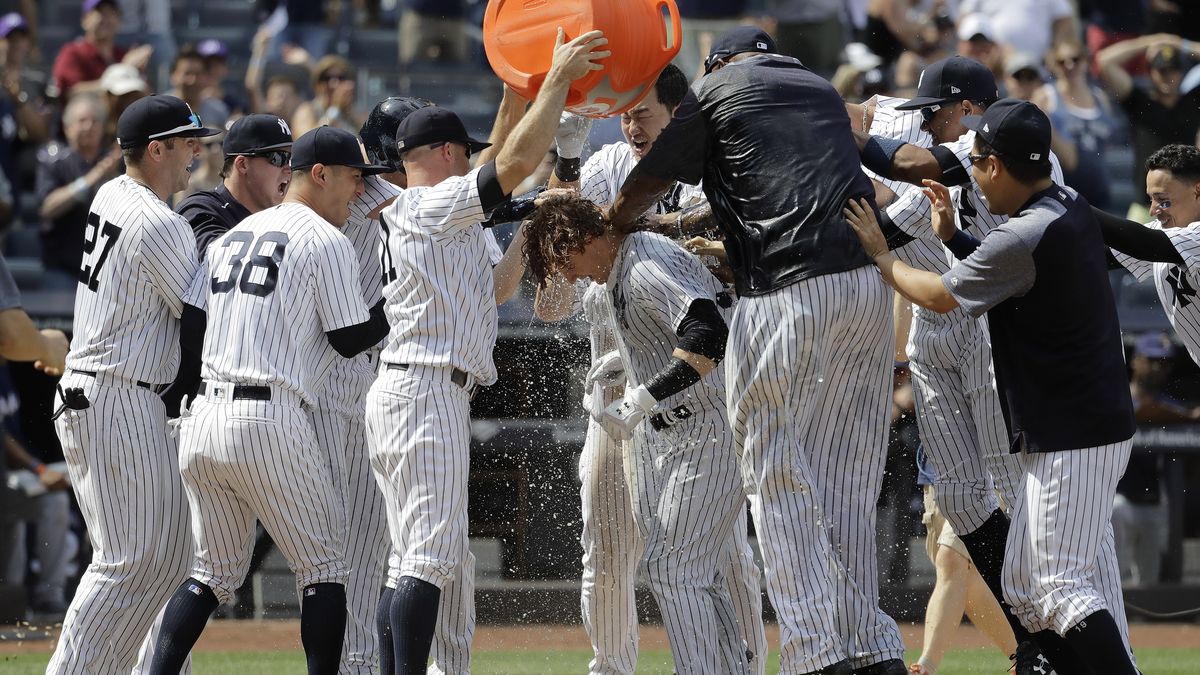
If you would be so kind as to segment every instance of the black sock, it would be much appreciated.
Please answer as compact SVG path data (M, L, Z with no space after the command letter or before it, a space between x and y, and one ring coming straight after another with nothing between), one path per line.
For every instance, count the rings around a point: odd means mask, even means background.
M1120 631L1111 614L1106 610L1100 610L1086 617L1066 632L1065 638L1091 667L1095 672L1116 675L1138 675L1138 671L1134 666L1128 654Z
M390 614L393 636L395 667L396 675L423 675L426 671L435 628L440 597L440 590L437 586L413 577L405 576L400 579L392 600Z
M183 667L189 653L205 627L208 619L219 603L210 587L189 577L174 593L165 607L161 626L149 672L154 675L177 675Z
M1085 675L1090 672L1082 663L1070 645L1060 636L1052 631L1042 631L1033 635L1022 625L1003 596L1002 572L1010 520L1000 509L993 511L983 525L969 533L959 535L986 585L998 601L1005 617L1013 631L1017 643L1033 641L1059 675Z
M390 617L392 600L396 590L385 586L382 591L378 605L376 620L376 626L378 641L379 662L381 675L395 675L395 660L393 638Z
M337 675L342 654L347 618L345 586L339 583L316 583L305 587L302 592L301 615L301 638L306 656L309 675Z

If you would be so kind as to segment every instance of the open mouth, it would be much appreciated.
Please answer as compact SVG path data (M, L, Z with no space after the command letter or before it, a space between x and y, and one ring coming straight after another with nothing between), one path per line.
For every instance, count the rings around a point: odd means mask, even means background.
M285 195L288 187L289 183L288 181L283 181L278 186L278 193L281 197Z
M643 140L634 139L632 142L633 148L638 154L644 153L647 148L649 144L647 140Z

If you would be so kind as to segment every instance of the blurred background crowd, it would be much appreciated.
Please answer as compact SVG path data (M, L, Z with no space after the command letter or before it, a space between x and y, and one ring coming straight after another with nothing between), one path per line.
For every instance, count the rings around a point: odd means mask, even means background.
M322 123L358 131L367 110L386 95L418 95L458 111L475 133L487 135L501 90L482 48L483 0L0 0L0 243L31 314L46 324L69 328L88 205L98 186L122 171L114 121L131 102L151 92L171 93L187 101L208 126L223 127L249 112L269 112L287 120L295 137ZM987 64L1007 95L1033 101L1049 115L1067 182L1096 206L1143 222L1150 219L1144 185L1144 159L1167 143L1197 144L1200 122L1200 3L1183 0L676 0L683 18L683 46L676 63L695 77L715 35L738 23L754 22L775 35L780 49L830 80L848 101L859 102L877 94L912 96L924 66L949 55L962 54ZM53 382L20 364L0 369L0 401L9 489L0 517L0 588L26 590L32 610L51 616L63 610L89 550L69 490L47 409ZM1184 510L1195 513L1200 434L1183 431L1131 460L1115 513L1123 569L1131 586L1200 577L1199 522L1180 519ZM1113 273L1130 352L1131 382L1143 424L1170 431L1200 419L1200 373L1176 344L1151 288ZM909 539L918 534L920 510L911 391L899 366L888 478L880 501L882 570L894 585L910 581ZM503 540L503 575L557 576L538 561L553 560L565 579L577 576L577 499L550 500L569 511L557 525L563 556L529 559L510 550L536 538L520 522L547 510L531 504L507 526L489 525L488 508L505 509L494 491L473 502L473 531ZM528 378L501 376L503 388L539 381L552 393L505 390L481 398L475 417L514 420L581 420L583 414L540 373ZM500 350L528 355L539 340L568 353L585 342L566 344L530 323L527 301L504 307ZM577 488L568 450L562 475L538 476L479 461L480 480L494 480L530 499L517 482L541 481L571 493ZM188 191L210 189L220 182L222 137L216 136L194 169ZM591 147L620 140L619 120L604 120L592 129ZM537 365L498 354L497 363L517 374Z

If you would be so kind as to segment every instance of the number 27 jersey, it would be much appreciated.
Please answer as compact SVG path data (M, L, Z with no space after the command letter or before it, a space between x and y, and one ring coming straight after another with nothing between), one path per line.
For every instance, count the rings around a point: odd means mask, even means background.
M367 321L369 312L364 302L356 253L347 237L305 205L288 202L250 216L210 245L206 264L187 295L190 303L207 309L207 327L204 339L202 377L207 380L248 384L275 385L295 392L312 405L330 368L339 358L324 333Z

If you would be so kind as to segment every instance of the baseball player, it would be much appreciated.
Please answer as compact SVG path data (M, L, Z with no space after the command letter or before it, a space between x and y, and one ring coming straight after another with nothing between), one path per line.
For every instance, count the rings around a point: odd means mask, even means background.
M328 453L317 446L310 412L322 382L338 360L352 358L378 342L387 331L381 302L369 311L363 301L359 269L352 244L335 228L349 218L349 204L362 193L362 173L386 168L368 163L358 139L348 132L322 126L297 139L293 147L291 184L284 202L250 217L210 244L208 261L189 289L189 313L208 312L203 341L203 386L182 426L181 471L190 504L197 554L192 573L178 588L164 610L163 627L151 673L176 673L212 611L240 585L248 565L256 519L262 522L295 571L301 602L301 634L310 673L337 673L341 656L346 618L343 488L334 482Z
M140 646L170 592L173 582L186 568L191 549L187 528L187 507L178 477L177 447L167 434L165 406L154 390L174 379L179 362L178 334L183 295L197 267L194 241L186 222L166 206L164 200L187 184L191 162L199 155L198 138L219 133L205 128L184 101L168 96L149 96L131 105L118 120L118 135L128 172L102 185L89 209L75 310L75 330L57 405L65 407L56 424L72 483L94 547L93 560L84 574L66 615L60 640L48 667L48 673L130 672Z
M583 619L595 656L588 668L593 673L633 673L637 659L637 615L633 596L637 569L645 545L633 519L629 491L626 483L622 442L610 436L598 422L599 413L622 394L622 387L590 383L584 407L592 413L580 460L583 566L581 605ZM580 169L578 161L590 124L585 118L565 115L556 138L558 160L551 186L582 188L581 196L598 205L612 204L618 190L640 157L648 151L687 91L687 77L672 63L659 75L652 94L621 117L624 142L608 145L592 155ZM614 363L621 368L606 290L602 283L585 282L573 286L561 285L556 277L544 289L539 286L535 310L544 321L562 320L576 304L588 323L592 363ZM726 574L742 631L750 652L760 656L766 653L765 631L761 627L761 581L746 535L744 518L735 524L736 546L730 548L731 565ZM651 209L658 214L678 213L680 205L704 198L699 187L680 184ZM754 657L751 668L765 669L765 659Z
M832 87L791 58L777 54L772 39L761 30L743 25L716 39L703 77L623 185L610 214L614 228L625 230L666 190L679 180L693 184L701 181L722 230L739 297L729 329L725 375L729 416L765 562L768 591L781 623L781 670L787 672L903 673L903 643L894 621L878 608L874 519L884 462L893 346L890 291L875 275L860 244L846 230L840 211L848 195L871 195L873 186L860 170L844 106Z
M399 578L390 606L396 673L425 672L436 625L428 618L438 614L443 595L462 593L463 604L473 610L473 561L468 551L466 505L470 439L469 404L474 389L497 379L492 354L497 328L495 287L488 236L480 224L534 170L550 147L570 82L601 66L593 62L609 55L602 34L594 30L566 43L560 28L551 67L537 97L494 160L471 171L468 157L486 145L470 138L456 114L436 106L409 114L399 125L396 138L410 186L381 214L388 228L387 255L394 268L384 268L389 280L382 291L391 330L381 359L382 369L368 396L366 416L374 471L389 486L386 490L393 546L400 555ZM474 624L472 610L464 618L470 628Z
M1136 673L1130 651L1106 599L1120 593L1119 586L1101 592L1100 559L1114 556L1110 520L1113 495L1130 453L1134 424L1119 328L1107 276L1106 252L1090 207L1071 190L1057 185L1050 179L1050 120L1031 103L1002 98L980 116L963 117L962 124L976 131L971 171L993 212L1009 215L1010 220L980 241L955 226L950 192L939 184L931 184L935 231L961 262L942 275L912 269L890 254L869 203L851 200L846 214L886 280L910 301L943 314L961 306L977 317L987 312L998 389L1013 452L1018 453L1026 479L1013 510L1003 570L1004 597L1028 632L1051 630L1064 638L1085 668L1104 673Z
M749 659L762 657L747 650L726 581L723 563L742 542L735 541L735 523L744 516L745 499L723 408L723 383L719 373L710 375L723 355L726 326L719 304L728 309L733 303L721 284L697 258L661 235L642 232L626 236L607 231L600 207L576 194L570 193L547 197L530 223L526 256L537 280L561 275L571 284L581 278L606 279L605 301L611 304L617 345L630 382L623 396L601 414L602 424L613 438L638 438L630 444L634 516L645 541L645 567L648 580L662 611L678 673L750 672Z

